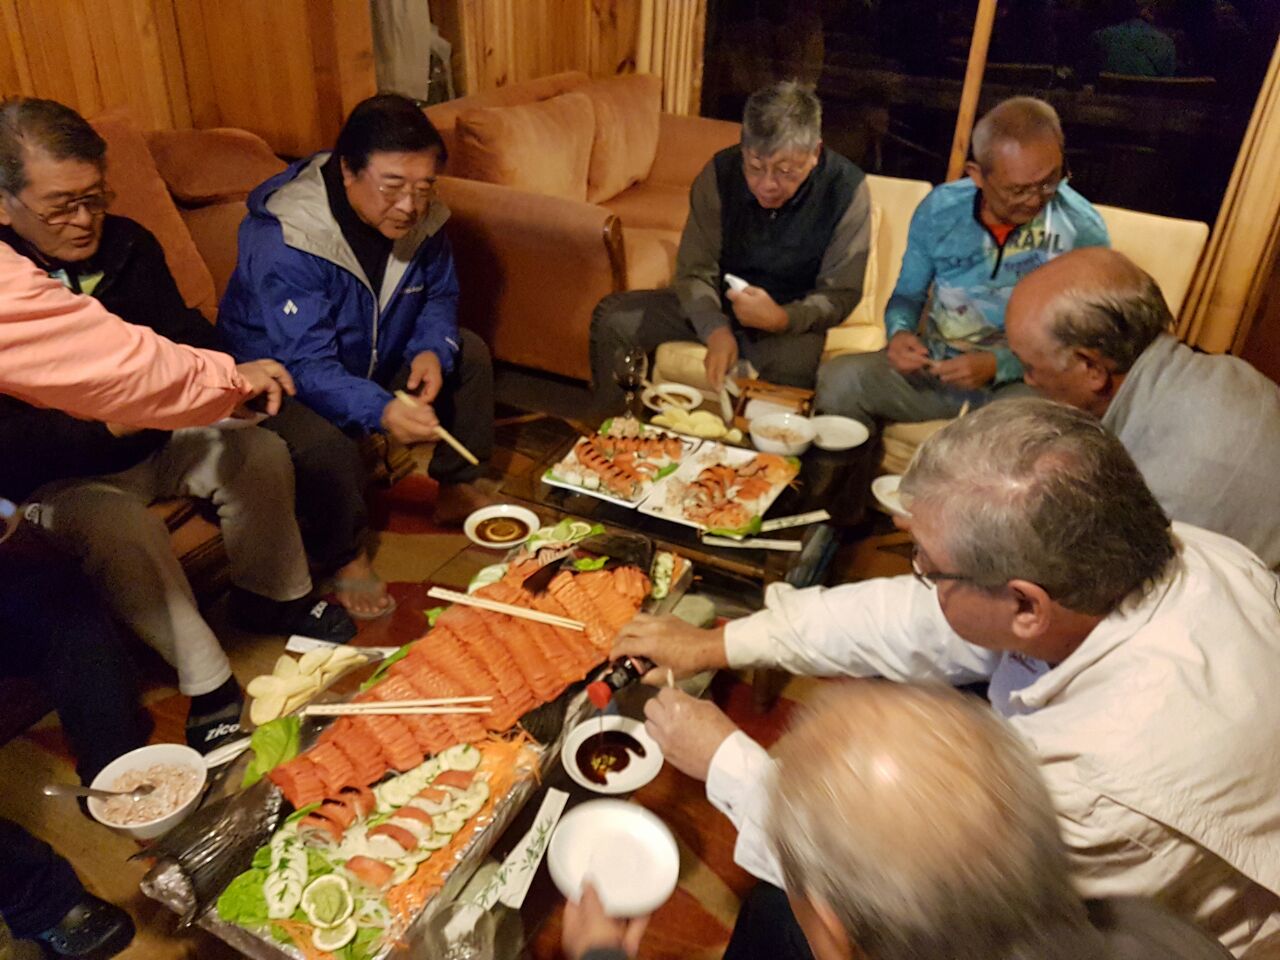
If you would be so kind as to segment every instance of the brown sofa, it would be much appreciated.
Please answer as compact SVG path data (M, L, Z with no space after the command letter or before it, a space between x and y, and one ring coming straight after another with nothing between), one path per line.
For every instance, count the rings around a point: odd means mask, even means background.
M589 378L588 337L592 308L603 296L616 291L661 287L670 281L681 231L687 217L689 187L714 152L739 141L739 124L660 113L661 80L638 74L597 81L572 71L429 107L426 113L440 131L451 156L439 190L453 213L449 228L462 290L459 319L486 338L496 358L579 379Z

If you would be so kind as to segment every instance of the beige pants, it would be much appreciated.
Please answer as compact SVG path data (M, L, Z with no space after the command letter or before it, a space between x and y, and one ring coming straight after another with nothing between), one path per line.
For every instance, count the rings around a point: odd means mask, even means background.
M28 513L82 562L114 614L175 667L181 692L192 696L212 691L231 676L230 665L214 633L199 613L194 595L175 555L164 521L146 508L156 500L185 495L211 501L216 507L235 585L274 600L292 600L308 594L312 586L294 510L294 475L287 447L276 434L256 428L235 429L193 428L174 432L168 442L140 464L115 475L45 485L31 497L38 507Z

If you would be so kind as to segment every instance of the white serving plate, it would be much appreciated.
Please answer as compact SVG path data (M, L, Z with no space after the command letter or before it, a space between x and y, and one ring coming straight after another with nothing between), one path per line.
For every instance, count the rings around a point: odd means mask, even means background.
M528 540L542 525L540 518L529 509L512 504L496 504L473 511L464 522L464 533L474 544L488 549L507 550ZM527 531L524 537L500 543L489 542L478 536L477 529L480 523L495 517L508 517L520 521L526 525Z
M571 779L587 790L606 795L630 793L654 779L663 766L664 756L658 744L649 736L642 721L616 715L589 717L570 731L561 750L561 763ZM619 730L633 736L646 751L643 759L631 752L629 764L620 772L606 774L606 783L602 785L591 781L579 770L575 754L584 742L604 731Z
M612 917L637 917L650 914L664 903L674 891L679 877L679 852L671 831L659 818L645 808L621 800L601 799L580 804L563 817L553 835L548 852L548 867L553 880L563 896L578 901L584 880L589 880L599 896L606 913Z
M816 432L814 444L821 449L831 451L841 451L854 448L864 443L869 439L870 433L867 427L859 421L850 418L833 415L821 415L810 418Z
M639 512L700 530L707 530L706 525L686 518L679 507L670 510L666 508L667 490L677 482L691 483L702 470L717 463L735 466L748 462L757 455L757 451L719 444L712 442L703 445L697 452L683 461L677 470L656 482L646 498L639 505ZM776 484L760 503L760 513L762 517L785 488L786 484ZM740 539L748 534L743 534L735 538Z
M910 513L905 507L901 499L898 489L902 479L901 475L885 475L876 478L871 485L871 491L883 510L893 516L904 517L909 517Z

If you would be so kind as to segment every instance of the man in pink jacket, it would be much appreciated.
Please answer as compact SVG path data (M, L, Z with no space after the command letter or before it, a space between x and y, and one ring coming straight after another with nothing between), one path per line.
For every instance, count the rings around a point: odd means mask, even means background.
M129 325L107 313L93 298L76 296L4 245L0 245L0 390L36 404L126 426L176 428L206 424L229 415L249 399L261 395L271 410L294 388L287 371L271 359L237 366L225 355L178 346L145 328ZM147 731L138 716L131 669L90 586L31 531L4 544L13 523L0 523L0 569L8 569L0 584L0 636L31 639L50 648L25 651L23 659L57 675L44 677L77 754L78 770L86 783L114 754L144 743ZM17 824L0 818L0 846L6 851L0 874L0 915L17 938L39 940L46 954L67 957L110 957L126 947L133 934L133 923L124 911L84 891L70 864Z

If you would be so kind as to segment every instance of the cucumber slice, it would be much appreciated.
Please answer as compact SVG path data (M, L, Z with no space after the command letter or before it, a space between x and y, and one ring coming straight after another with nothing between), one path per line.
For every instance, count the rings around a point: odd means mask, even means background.
M309 873L308 859L306 850L296 845L290 845L284 849L276 867L273 872L283 875L289 875L305 886Z
M433 825L435 832L452 835L462 828L466 821L466 817L460 815L452 809L446 812L433 817Z
M425 852L429 855L431 851L437 850L447 846L451 839L451 834L446 834L434 832L433 833L419 841L419 845L418 852Z
M312 933L312 941L315 948L321 951L332 952L340 949L354 939L358 930L358 926L354 918L348 918L345 922L331 929L316 928Z
M471 744L459 744L441 752L438 757L441 767L445 770L471 771L477 769L481 760L481 755L479 750Z
M390 886L397 886L406 882L411 879L418 869L419 863L411 860L401 860L395 867L395 871L390 882Z
M348 881L337 872L319 877L304 888L299 904L309 920L314 926L324 928L333 928L345 923L353 914L355 903Z
M288 919L299 906L303 890L303 885L291 875L283 874L270 875L264 883L263 890L269 919Z
M477 780L456 800L452 810L467 819L477 814L489 797L490 791L488 783L482 780Z
M415 797L408 804L423 810L425 812L434 816L446 812L452 805L454 801L450 798L439 801L435 801L421 797Z

